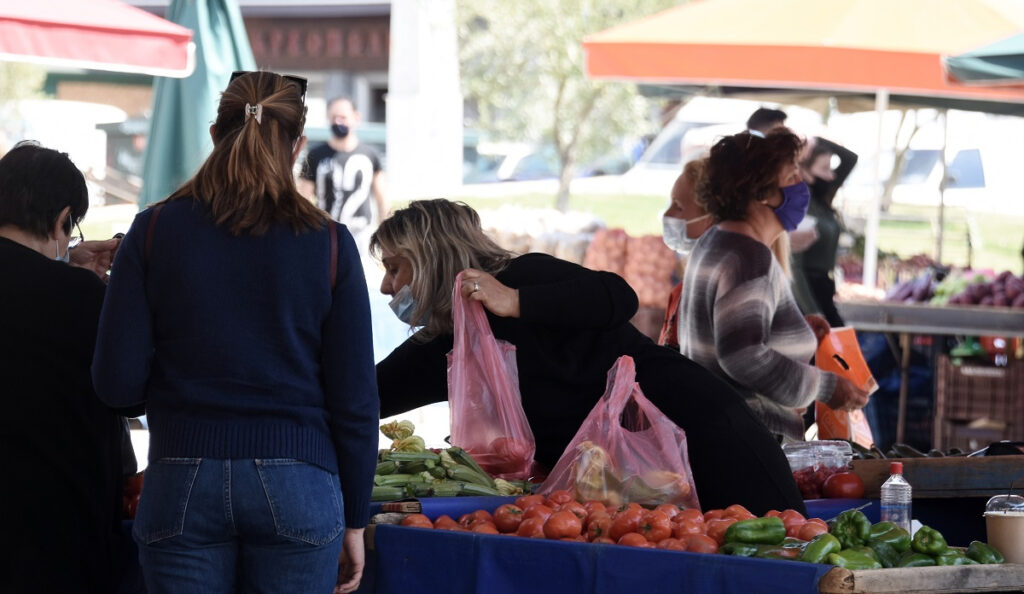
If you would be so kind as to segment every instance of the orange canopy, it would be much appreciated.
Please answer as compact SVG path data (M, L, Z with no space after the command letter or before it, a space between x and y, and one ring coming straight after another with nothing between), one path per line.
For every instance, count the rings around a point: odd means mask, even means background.
M809 89L842 92L872 92L885 88L893 94L1018 102L1024 103L1024 87L976 88L951 83L943 71L941 56L961 53L1024 30L1024 0L698 0L585 38L586 68L590 77L658 83Z

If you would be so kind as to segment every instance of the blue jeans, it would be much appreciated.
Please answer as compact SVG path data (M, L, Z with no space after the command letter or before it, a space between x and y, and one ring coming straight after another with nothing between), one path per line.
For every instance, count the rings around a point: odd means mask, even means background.
M337 475L316 466L292 459L263 459L229 460L188 458L164 458L148 466L144 484L132 534L139 546L139 559L149 594L203 592L330 593L335 584L344 528L342 495Z

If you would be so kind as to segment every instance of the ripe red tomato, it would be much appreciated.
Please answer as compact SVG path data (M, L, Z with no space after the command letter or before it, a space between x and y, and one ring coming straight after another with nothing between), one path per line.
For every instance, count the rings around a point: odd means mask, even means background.
M709 522L714 519L719 519L725 516L725 510L721 509L715 509L707 511L703 514L703 518L705 522Z
M830 476L824 481L823 488L823 493L826 498L863 498L865 493L865 487L861 478L853 472L840 472Z
M516 531L523 520L524 511L512 504L505 504L498 507L493 514L495 524L499 531L506 533L512 533Z
M785 524L786 534L787 537L798 538L799 533L807 523L806 521L795 521L788 524Z
M485 510L480 509L460 516L458 524L468 529L472 529L473 526L481 522L494 523L492 515Z
M494 523L482 521L475 524L471 527L471 531L475 533L492 534L500 534Z
M616 544L616 542L609 538L605 536L601 536L596 538L591 541L592 544Z
M680 513L679 507L673 504L663 503L654 508L655 510L664 513L671 519Z
M433 524L425 514L411 514L401 519L400 525L425 528L434 528Z
M598 513L588 517L586 527L586 534L589 541L595 542L602 538L608 538L613 520L608 514L602 514Z
M624 534L617 540L617 544L622 545L640 547L652 546L643 535L635 532L629 532Z
M574 500L573 494L566 490L556 490L548 495L546 505L553 508L559 505L567 503Z
M639 526L638 531L647 538L649 542L656 543L672 536L672 526L669 518L665 513L656 510L645 513Z
M524 519L520 525L516 533L519 536L533 538L544 538L543 526L544 524L544 519L537 517L526 519Z
M554 511L548 506L541 504L536 504L524 510L523 520L537 517L545 521Z
M673 536L678 539L682 539L691 534L698 534L705 535L707 527L704 522L696 520L685 520L673 523Z
M702 522L713 518L707 518L699 509L693 508L688 508L686 509L682 509L673 519L677 521L688 520L698 520Z
M543 495L535 494L525 495L518 498L514 501L515 505L524 511L529 507L536 504L545 504L546 499Z
M583 505L587 512L588 516L598 511L603 512L609 512L607 507L604 503L595 500L591 500L584 503Z
M734 518L722 518L708 521L706 535L713 539L718 545L722 545L724 542L726 530L727 532L728 527L737 522L738 520Z
M656 544L656 548L666 550L685 551L687 550L685 542L676 538L670 538L672 537L663 539Z
M617 541L624 535L631 532L635 532L639 526L646 510L631 508L627 509L616 514L610 529L609 537Z
M543 526L543 530L546 538L552 539L569 538L574 538L580 535L582 530L582 523L579 517L567 510L553 512L546 520Z
M687 551L698 553L717 553L719 546L717 542L709 536L703 535L694 535L686 535L685 540Z
M819 535L828 531L827 527L823 526L816 522L807 521L800 529L796 537L802 540L806 540L808 541Z
M588 513L585 507L581 504L575 501L571 501L554 507L554 511L561 511L563 510L572 512L575 515L582 521L588 517Z
M756 516L743 506L739 504L733 504L724 509L725 514L724 517L730 517L735 518L738 520L743 520L756 518Z
M451 530L460 531L465 529L448 515L443 515L434 520L434 529Z

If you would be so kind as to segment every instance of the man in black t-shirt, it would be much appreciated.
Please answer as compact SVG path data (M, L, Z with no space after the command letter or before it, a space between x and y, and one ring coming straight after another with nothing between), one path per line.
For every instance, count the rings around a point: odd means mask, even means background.
M366 255L370 235L381 218L387 214L388 203L384 193L384 178L380 158L374 149L360 143L355 130L361 118L348 98L338 98L329 102L327 111L328 121L331 127L331 138L324 144L310 150L306 157L298 183L300 192L312 200L335 220L347 225L355 240L361 254Z

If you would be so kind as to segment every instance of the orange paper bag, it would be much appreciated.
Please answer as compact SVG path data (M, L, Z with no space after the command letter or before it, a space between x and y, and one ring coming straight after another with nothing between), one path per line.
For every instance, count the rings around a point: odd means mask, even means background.
M816 366L845 378L870 394L877 390L878 386L862 355L854 329L848 327L832 328L820 342L815 358ZM863 411L859 410L850 412L835 410L820 402L815 403L815 412L819 439L848 439L868 448L874 444L872 432Z

